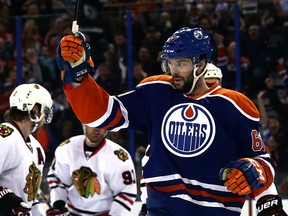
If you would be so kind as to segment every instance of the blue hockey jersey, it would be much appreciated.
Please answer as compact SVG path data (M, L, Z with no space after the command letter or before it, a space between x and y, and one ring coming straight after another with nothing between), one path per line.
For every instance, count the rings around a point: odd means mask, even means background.
M95 82L91 76L86 76L79 87L74 88L69 84L64 86L65 93L75 113L81 122L91 126L115 131L125 128L131 128L147 132L149 136L149 142L151 146L149 159L143 169L143 182L164 205L174 215L197 215L208 216L213 215L230 216L239 215L245 200L245 196L239 196L228 191L219 177L219 171L230 162L246 157L251 158L256 157L262 161L262 165L270 178L269 183L264 189L268 189L274 176L273 162L265 151L263 143L259 134L259 113L253 102L241 93L223 88L215 83L205 94L192 98L175 89L171 76L160 75L146 78L133 90L119 96L110 96Z

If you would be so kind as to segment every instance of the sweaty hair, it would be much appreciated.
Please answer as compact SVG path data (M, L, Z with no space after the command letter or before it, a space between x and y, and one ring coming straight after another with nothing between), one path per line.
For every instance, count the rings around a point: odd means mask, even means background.
M4 115L4 117L5 121L9 122L16 121L21 121L28 118L29 120L29 115L27 111L21 111L17 109L13 109L13 108L11 109L6 111Z

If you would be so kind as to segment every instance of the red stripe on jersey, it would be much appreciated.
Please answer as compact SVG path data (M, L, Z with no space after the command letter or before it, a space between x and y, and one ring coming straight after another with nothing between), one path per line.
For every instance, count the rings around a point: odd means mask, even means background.
M130 199L124 195L122 194L117 195L124 200L127 201L132 205L133 205L134 201Z
M97 84L93 78L89 74L83 78L82 82L77 88L72 88L71 84L64 85L64 91L67 97L74 112L79 120L83 123L90 123L98 119L106 113L109 98L109 94Z
M166 186L160 187L162 186L154 186L153 188L159 191L164 192L171 192L179 190L184 190L186 191L193 196L198 196L212 198L220 202L237 202L244 203L245 201L245 197L234 198L230 197L223 197L212 194L205 191L201 191L193 189L188 189L186 185L184 184L177 184L179 185Z
M104 138L101 144L97 146L95 151L91 154L89 158L90 158L100 151L104 146L106 143L106 139ZM86 143L86 140L85 141Z
M61 182L58 180L52 180L48 181L48 184L53 184L51 183L59 184Z

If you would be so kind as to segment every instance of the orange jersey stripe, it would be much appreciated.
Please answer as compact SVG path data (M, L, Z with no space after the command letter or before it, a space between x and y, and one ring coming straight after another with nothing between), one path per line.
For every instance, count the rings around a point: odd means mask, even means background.
M130 199L124 195L122 194L117 195L122 198L124 200L128 202L132 205L133 205L134 201Z
M228 89L222 88L220 88L210 94L213 95L219 94L227 97L231 99L246 113L251 116L255 118L259 118L260 116L260 115L254 103L244 95L243 94L236 91L232 91ZM214 86L215 85L211 86L214 87Z
M188 192L190 194L194 196L198 196L212 198L220 202L237 202L244 203L245 201L245 197L234 198L230 197L223 197L212 194L205 191L201 191L193 189L188 189L186 185L184 184L177 184L179 185L168 186L164 186L162 187L158 186L154 186L155 189L162 192L171 192L179 190L184 190Z

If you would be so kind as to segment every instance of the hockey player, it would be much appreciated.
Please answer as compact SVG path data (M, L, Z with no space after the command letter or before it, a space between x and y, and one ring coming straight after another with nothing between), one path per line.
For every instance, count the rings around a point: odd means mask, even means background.
M0 216L25 215L40 216L44 214L38 204L37 197L37 192L40 186L42 178L42 173L45 160L45 154L43 149L39 142L32 136L38 133L43 124L52 122L52 106L53 102L49 93L46 89L38 84L22 84L15 88L9 98L10 108L5 114L5 122L0 124L0 141L1 145L0 158Z
M204 72L204 79L206 83L207 86L210 87L217 82L220 86L221 85L222 79L222 73L221 69L217 67L213 64L211 63L207 63L206 70L206 72ZM146 215L147 213L147 207L146 203L147 195L147 189L145 184L143 183L140 184L141 194L142 206L140 211L139 216ZM148 145L146 149L145 153L142 159L142 166L144 167L146 163L149 159L150 149L150 145Z
M111 96L96 83L88 73L93 66L90 60L90 48L81 34L70 35L62 38L58 47L57 56L57 62L62 74L65 93L75 113L82 123L94 127L117 131L122 128L131 128L147 132L149 136L150 148L150 157L143 169L143 178L142 182L146 184L148 196L147 201L148 215L159 215L163 216L172 215L204 215L239 216L247 195L257 200L258 216L269 215L286 215L283 210L281 200L277 193L274 183L275 165L265 150L259 132L259 113L251 100L241 93L223 88L217 83L209 88L206 84L204 78L205 68L210 59L212 52L210 37L200 28L190 28L184 27L175 32L164 44L162 52L162 67L163 71L172 75L162 75L149 77L145 79L132 90L124 94L116 96Z
M210 87L217 82L220 86L221 84L223 75L221 69L215 66L215 65L211 63L207 63L206 70L206 72L204 72L204 79L206 83L207 86ZM146 215L147 213L147 207L146 203L147 195L147 189L145 184L140 182L140 186L141 194L142 205L139 216ZM144 155L141 161L143 168L149 159L150 151L150 145L147 146L147 147Z
M128 152L119 145L111 141L105 137L107 131L100 129L83 126L84 130L84 135L75 136L65 141L57 147L54 160L51 165L48 175L48 182L50 189L51 202L53 207L47 211L47 215L73 215L84 216L88 215L111 216L128 216L132 206L136 198L137 190L134 164L132 159Z

